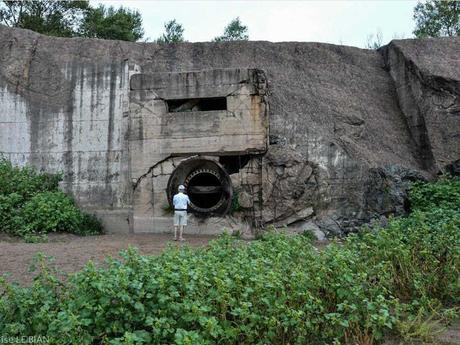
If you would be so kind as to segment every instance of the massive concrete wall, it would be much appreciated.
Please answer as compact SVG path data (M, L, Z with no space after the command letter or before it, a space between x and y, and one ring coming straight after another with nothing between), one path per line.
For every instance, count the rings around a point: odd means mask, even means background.
M41 40L39 36L26 39L5 35L2 30L1 38L0 59L2 67L0 82L0 152L17 165L31 164L44 171L63 173L62 188L72 194L79 203L89 210L102 210L113 211L125 207L127 179L123 166L125 138L127 119L123 118L123 108L127 107L128 81L128 70L125 61L108 61L101 63L94 61L87 63L76 55L70 54L66 59L65 52L59 49L49 50L48 42Z
M113 215L105 219L117 220L107 226L112 230L128 228L128 215L132 207L132 183L130 179L128 139L129 128L129 76L134 73L182 72L226 68L254 68L264 70L269 81L270 125L270 147L263 159L263 183L264 223L289 223L303 227L315 224L328 233L348 231L371 219L404 211L405 188L410 179L431 177L459 159L458 136L459 72L460 39L396 41L381 51L314 43L233 42L229 43L188 43L164 46L151 44L82 39L67 39L46 37L29 31L0 27L0 151L19 164L29 163L48 171L64 171L64 187L86 208Z

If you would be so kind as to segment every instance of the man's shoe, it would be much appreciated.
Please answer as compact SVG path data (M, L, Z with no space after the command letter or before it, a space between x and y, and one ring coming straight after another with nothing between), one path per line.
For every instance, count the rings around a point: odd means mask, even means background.
M181 237L180 239L179 237L179 241L185 241L185 238Z

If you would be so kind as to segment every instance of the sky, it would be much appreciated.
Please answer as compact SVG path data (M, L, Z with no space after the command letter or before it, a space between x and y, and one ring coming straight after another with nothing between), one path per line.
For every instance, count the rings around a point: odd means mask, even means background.
M369 36L381 32L384 44L395 38L412 38L414 29L413 10L418 1L406 0L364 0L358 1L308 0L300 1L218 0L195 1L191 0L91 0L92 5L100 3L117 7L122 6L138 10L142 14L145 37L152 42L164 32L164 24L175 18L185 29L184 36L186 40L192 42L209 41L223 33L225 27L232 19L239 17L243 24L247 26L250 40L265 40L274 42L289 41L323 42L361 47L365 47Z

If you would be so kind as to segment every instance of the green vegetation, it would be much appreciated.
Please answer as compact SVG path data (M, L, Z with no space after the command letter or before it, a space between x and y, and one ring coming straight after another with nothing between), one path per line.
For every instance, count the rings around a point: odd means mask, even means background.
M460 215L458 204L460 180L446 180L435 183L415 184L411 193L413 212L409 217L391 219L387 228L364 229L361 233L350 236L342 243L334 243L319 252L312 245L309 236L288 236L274 232L266 233L260 240L249 243L224 235L205 248L199 249L169 247L161 256L153 257L140 256L133 248L122 254L123 260L109 259L105 268L95 267L90 261L82 271L73 275L64 283L56 279L51 269L41 261L41 272L30 288L2 283L4 293L0 299L0 335L47 335L51 344L261 344L373 344L391 333L406 339L427 338L441 326L439 319L455 317L460 299L459 269L460 265Z
M411 208L417 211L432 212L447 210L458 211L460 204L460 182L458 178L444 178L434 183L427 183L418 182L413 184L411 189L410 196Z
M79 23L85 12L89 7L89 1L54 1L50 0L38 1L22 1L2 0L0 3L0 23L12 27L17 27L31 30L51 36L70 37L76 36Z
M239 192L238 190L234 190L233 192L230 209L230 214L233 214L242 210L241 206L239 202Z
M69 232L81 235L97 234L102 231L101 225L95 217L81 212L70 198L58 189L58 184L62 176L43 173L39 173L31 167L14 167L7 159L0 158L0 232L21 236L27 239L34 240L36 235L41 235L52 232Z
M247 35L248 30L247 26L243 25L239 18L240 17L238 17L234 19L225 27L224 32L224 34L215 38L214 41L220 42L221 41L235 41L246 40L246 42L249 38L248 33Z
M142 18L139 12L121 7L117 9L100 5L96 8L91 7L89 1L60 0L62 1L48 0L33 1L29 0L24 1L2 0L0 4L0 23L8 26L29 29L49 36L70 37L87 37L92 38L115 39L129 41L136 41L143 37Z
M128 41L137 41L143 37L144 33L142 26L142 19L141 15L138 11L120 7L116 9L113 6L107 7L100 5L96 8L89 8L80 27L80 36L90 38L113 39Z
M427 1L418 3L414 10L414 19L416 23L416 28L413 33L418 38L427 37L460 36L460 1L434 0L429 0Z
M165 32L156 41L156 43L161 44L165 44L176 43L185 42L184 35L183 37L184 29L181 24L179 24L175 19L165 23L164 28L165 26Z

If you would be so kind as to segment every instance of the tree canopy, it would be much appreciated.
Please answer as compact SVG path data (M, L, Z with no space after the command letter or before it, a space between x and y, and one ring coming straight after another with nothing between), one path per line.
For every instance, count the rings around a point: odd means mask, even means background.
M185 41L183 36L184 30L184 29L181 24L179 24L175 19L165 23L164 28L165 26L165 32L156 41L156 43L163 44L184 42Z
M430 0L423 3L418 3L414 10L414 19L416 22L416 28L413 33L417 38L427 37L460 36L460 1L434 0Z
M243 25L239 18L240 17L238 17L234 19L225 27L224 32L224 34L215 38L214 37L214 41L230 41L247 40L249 39L247 26Z
M116 39L128 41L136 41L142 38L144 34L142 26L142 19L141 14L137 11L133 11L123 7L116 9L113 7L105 7L101 5L98 7L89 9L82 23L80 31L81 35L85 37L108 39Z
M122 7L117 9L110 7L106 8L102 5L96 8L92 8L87 0L78 1L72 0L57 1L53 0L23 0L1 0L0 5L0 23L12 27L17 27L32 30L47 35L65 37L85 37L134 41L143 37L142 20L140 13Z
M80 22L89 6L89 1L54 1L50 0L36 1L27 0L25 1L19 1L3 0L0 4L0 22L11 27L18 27L35 31L44 34L53 36L70 37L77 35Z

